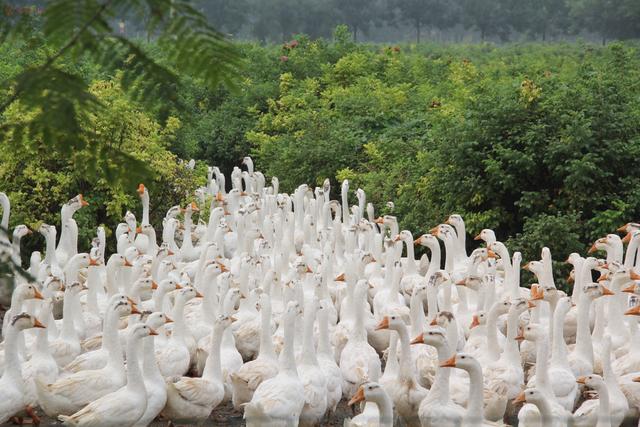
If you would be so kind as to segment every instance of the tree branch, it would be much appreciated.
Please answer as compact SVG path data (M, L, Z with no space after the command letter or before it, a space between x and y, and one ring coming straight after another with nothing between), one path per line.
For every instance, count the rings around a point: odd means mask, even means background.
M67 51L77 43L79 39L97 19L99 19L108 7L112 4L113 0L106 0L97 10L95 14L78 30L74 36L70 38L68 42L57 52L46 60L45 63L38 67L41 71L47 69L53 65L55 61L61 57ZM4 103L0 105L0 114L2 114L12 103L18 99L21 94L21 91L15 91Z

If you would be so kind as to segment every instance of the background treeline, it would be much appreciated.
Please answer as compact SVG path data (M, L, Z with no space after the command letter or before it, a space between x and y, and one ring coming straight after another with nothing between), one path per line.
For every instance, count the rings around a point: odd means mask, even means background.
M525 260L538 259L541 246L549 245L556 260L564 260L571 251L585 252L591 242L628 221L640 219L640 55L636 42L617 42L604 46L585 44L452 45L420 44L354 44L349 27L339 26L330 40L297 36L283 44L236 43L244 61L235 89L209 89L198 80L184 77L178 82L177 98L142 104L123 93L122 79L128 63L115 64L112 69L99 67L83 56L63 61L61 67L84 79L103 107L98 114L84 114L78 126L90 128L98 141L114 145L147 164L155 176L146 182L151 194L152 222L158 227L167 208L192 198L192 188L204 182L205 165L219 165L227 174L247 154L253 155L260 170L279 177L284 192L303 182L316 186L329 176L335 192L343 178L350 179L352 189L363 187L379 213L397 214L404 228L423 233L455 211L466 218L469 234L489 226L513 249L522 250ZM29 142L23 146L0 150L0 189L8 193L12 203L11 227L22 222L36 228L41 221L59 224L59 206L80 191L92 205L79 212L80 248L85 250L100 223L111 233L127 209L140 211L135 187L128 188L104 178L91 178L72 166L79 160L92 158L83 150L70 155L52 150L36 137L25 136ZM27 41L0 45L0 81L5 81L51 52L48 43L35 33ZM38 233L24 239L25 251L44 248ZM163 62L163 51L152 42L143 47L152 56ZM18 105L5 111L3 120L23 114ZM196 170L187 169L180 159L197 158ZM11 87L0 87L0 102L11 95ZM386 202L395 201L392 212Z
M309 34L312 38L329 36L337 24L347 24L355 40L384 41L447 41L452 42L526 40L545 40L583 37L601 40L626 39L640 36L640 3L636 0L200 0L201 9L218 28L236 37L257 39L263 41L283 41L298 33Z
M636 0L194 0L194 4L209 20L215 28L236 39L282 42L297 34L308 34L311 38L330 37L333 30L338 24L347 24L354 40L361 41L388 42L411 41L467 42L491 40L495 42L563 40L581 38L603 42L616 39L640 38L640 1ZM124 34L145 37L153 37L146 32L146 21L151 18L132 13L120 16L119 30ZM16 6L33 5L42 8L47 7L47 0L13 0L8 3Z

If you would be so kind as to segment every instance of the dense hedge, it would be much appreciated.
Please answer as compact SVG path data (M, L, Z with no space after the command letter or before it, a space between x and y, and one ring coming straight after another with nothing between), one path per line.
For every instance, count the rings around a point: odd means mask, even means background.
M337 190L339 181L348 177L353 188L362 187L381 213L390 199L404 227L422 233L454 211L465 217L470 234L489 226L514 249L522 250L525 260L538 259L541 246L548 245L557 261L574 251L585 251L589 243L625 222L640 218L640 169L635 165L640 151L640 57L635 43L617 43L602 47L582 44L470 45L406 45L392 46L352 44L347 30L339 28L333 42L298 37L295 43L275 45L238 44L246 63L236 92L206 90L198 81L183 80L179 100L159 100L157 109L147 110L118 96L117 69L110 75L92 75L90 65L79 67L104 98L114 99L114 117L95 118L109 129L108 138L134 126L134 137L124 137L133 151L158 150L158 188L165 188L180 170L172 154L220 165L227 172L250 152L262 171L279 177L283 191L289 191L300 183L318 184L328 176ZM53 220L54 208L79 189L102 194L95 201L110 207L96 222L93 217L79 222L92 229L98 221L112 225L134 203L135 189L103 190L109 183L85 183L64 166L64 159L44 162L36 156L0 152L0 187L16 198L13 221ZM154 191L152 205L160 212L185 196L181 188L158 200ZM0 75L24 62L17 51L6 56L4 51ZM34 188L39 189L37 206L23 200ZM184 177L184 185L203 179L200 172ZM38 178L44 171L55 178Z

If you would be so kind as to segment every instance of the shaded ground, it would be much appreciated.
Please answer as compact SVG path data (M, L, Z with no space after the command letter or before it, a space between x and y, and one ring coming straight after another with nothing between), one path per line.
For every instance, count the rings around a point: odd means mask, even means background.
M244 426L245 424L241 412L234 410L232 404L228 403L215 409L209 420L201 426ZM320 425L329 427L342 426L345 418L349 418L353 416L351 409L347 407L345 399L339 404L335 414ZM47 417L42 417L40 426L62 426L62 423L58 422ZM156 427L163 427L167 426L167 421L156 421L150 425ZM175 427L184 426L184 424L180 424ZM10 427L10 424L4 424Z

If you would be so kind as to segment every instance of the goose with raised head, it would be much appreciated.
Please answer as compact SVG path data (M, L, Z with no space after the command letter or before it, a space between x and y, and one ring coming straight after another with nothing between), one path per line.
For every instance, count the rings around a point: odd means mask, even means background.
M181 377L174 377L167 381L167 403L162 412L164 416L172 420L182 422L186 421L200 423L207 419L215 407L222 402L225 395L225 391L220 360L220 352L224 330L231 325L233 318L225 315L220 315L215 319L211 333L211 347L208 354L203 373L201 378Z
M243 364L238 371L230 374L233 390L232 401L235 409L240 409L243 404L250 402L257 387L264 381L275 376L278 372L278 363L272 340L272 331L273 333L271 314L272 314L270 297L266 292L260 295L258 303L256 305L260 312L261 323L260 334L260 346L258 355L256 359Z
M64 367L64 371L73 373L85 370L93 370L103 368L107 363L111 355L115 355L122 351L118 334L118 327L121 317L131 314L139 314L139 312L125 295L121 294L116 294L110 298L109 307L105 314L102 344L101 349L86 352L78 356L70 363Z
M385 390L380 384L373 382L369 382L359 387L354 396L349 400L348 405L351 406L361 402L371 403L375 405L375 410L367 413L367 408L371 405L365 405L365 411L352 419L346 419L343 424L344 427L392 427L394 424L394 418L393 405L391 399Z
M366 296L368 285L364 279L357 282L353 296L353 305L355 312L355 317L352 329L347 342L340 356L340 360L339 364L342 374L343 382L342 387L343 395L346 397L353 395L359 386L370 380L372 375L379 379L381 372L381 363L375 350L367 341L367 335L364 323Z
M568 426L571 419L571 414L568 410L560 416L552 411L550 399L546 394L535 388L528 388L521 392L513 401L514 404L524 403L525 402L535 405L538 409L540 417L539 419L540 423L535 425L542 427L564 427Z
M470 381L469 384L469 392L468 401L465 414L461 424L466 427L503 426L503 422L497 422L487 421L484 416L483 409L483 397L484 387L482 367L473 356L463 353L457 353L439 365L443 368L455 368L462 369L468 372Z
M396 410L406 426L420 426L418 416L418 407L427 394L428 390L421 386L415 378L415 366L412 362L411 357L410 340L407 328L401 317L396 315L391 315L383 318L376 329L389 329L394 331L398 334L400 341L401 349L398 375L391 381L387 381L384 385L385 389L393 401Z
M84 198L82 194L79 194L64 204L61 210L61 230L59 242L56 251L56 256L61 267L65 267L67 263L77 252L78 228L73 216L76 212L83 207L90 205Z
M618 382L618 378L612 370L611 365L611 343L609 337L605 337L601 355L604 379L596 375L590 375L582 378L582 382L578 378L578 382L590 388L595 389L598 394L598 398L586 400L582 404L575 412L573 416L574 425L577 427L598 426L606 426L617 427L621 425L629 409L629 404L626 397L622 391ZM599 401L606 395L607 401L602 403Z
M279 358L279 373L274 377L263 381L257 388L250 402L244 406L244 417L248 427L268 425L272 426L289 425L297 425L305 403L304 388L297 372L295 357L295 327L296 317L302 313L297 301L290 301L287 306L282 319L284 326L285 344Z
M0 380L0 423L4 423L19 412L24 410L28 402L25 401L25 388L22 373L22 366L18 354L17 339L20 333L29 328L44 328L45 326L37 319L27 313L20 313L13 316L9 323L5 337L6 352L5 355L5 369ZM34 423L37 419L32 409L33 408L27 407L27 411L34 419Z
M314 343L314 325L319 305L319 301L315 298L305 304L304 314L303 337L302 353L297 364L298 373L304 389L305 402L300 417L300 425L305 426L310 426L317 425L324 416L327 410L327 379L319 364Z
M567 410L571 411L575 405L575 401L578 391L577 385L575 381L575 376L572 370L567 356L568 350L564 339L563 332L564 320L571 306L571 299L565 296L558 299L553 315L552 326L553 324L552 348L551 357L549 365L549 376L552 390L558 402Z
M332 302L328 299L324 299L319 302L318 319L318 337L317 356L319 364L327 380L327 409L334 413L338 404L342 398L342 374L340 368L335 360L334 351L331 346L329 335L329 323L330 311L333 307Z
M83 286L78 282L74 282L65 286L62 324L62 328L59 336L49 344L52 354L61 369L75 359L81 353L81 348L80 341L74 323L74 310L76 306L76 300Z
M139 363L139 340L157 333L146 324L137 324L131 329L127 342L127 378L126 385L113 392L93 401L71 416L61 415L57 418L66 425L88 427L131 427L141 418L145 411L147 404L147 396L143 378Z
M160 372L155 355L155 345L154 341L156 336L151 335L142 339L143 360L142 361L142 371L147 397L147 404L144 413L140 419L136 422L135 426L140 427L148 426L156 417L165 406L167 399L167 389L165 381ZM162 312L143 312L143 319L146 325L155 331L167 324L174 321Z
M450 378L451 368L447 368L439 366L436 371L436 375L431 388L426 396L420 403L418 410L418 416L422 427L434 427L439 426L448 427L459 426L464 416L465 411L463 407L453 402L450 396ZM440 327L431 327L426 331L414 338L411 344L421 343L435 347L438 353L438 357L439 365L448 360L456 352L450 349L446 335L446 331Z
M172 332L170 338L155 350L156 356L161 373L164 377L181 376L187 373L190 365L190 353L186 342L187 328L184 317L184 307L186 302L191 299L202 295L191 287L186 287L176 292L175 303L171 317L174 321Z
M36 378L36 391L40 405L47 415L54 417L61 414L68 415L75 413L88 404L100 398L121 388L126 382L126 377L124 360L120 345L114 342L108 344L108 354L106 364L102 368L79 371L64 377L53 383L48 384L41 378ZM138 312L127 303L117 299L113 302L109 316L118 319L122 311ZM109 336L108 341L114 338Z

